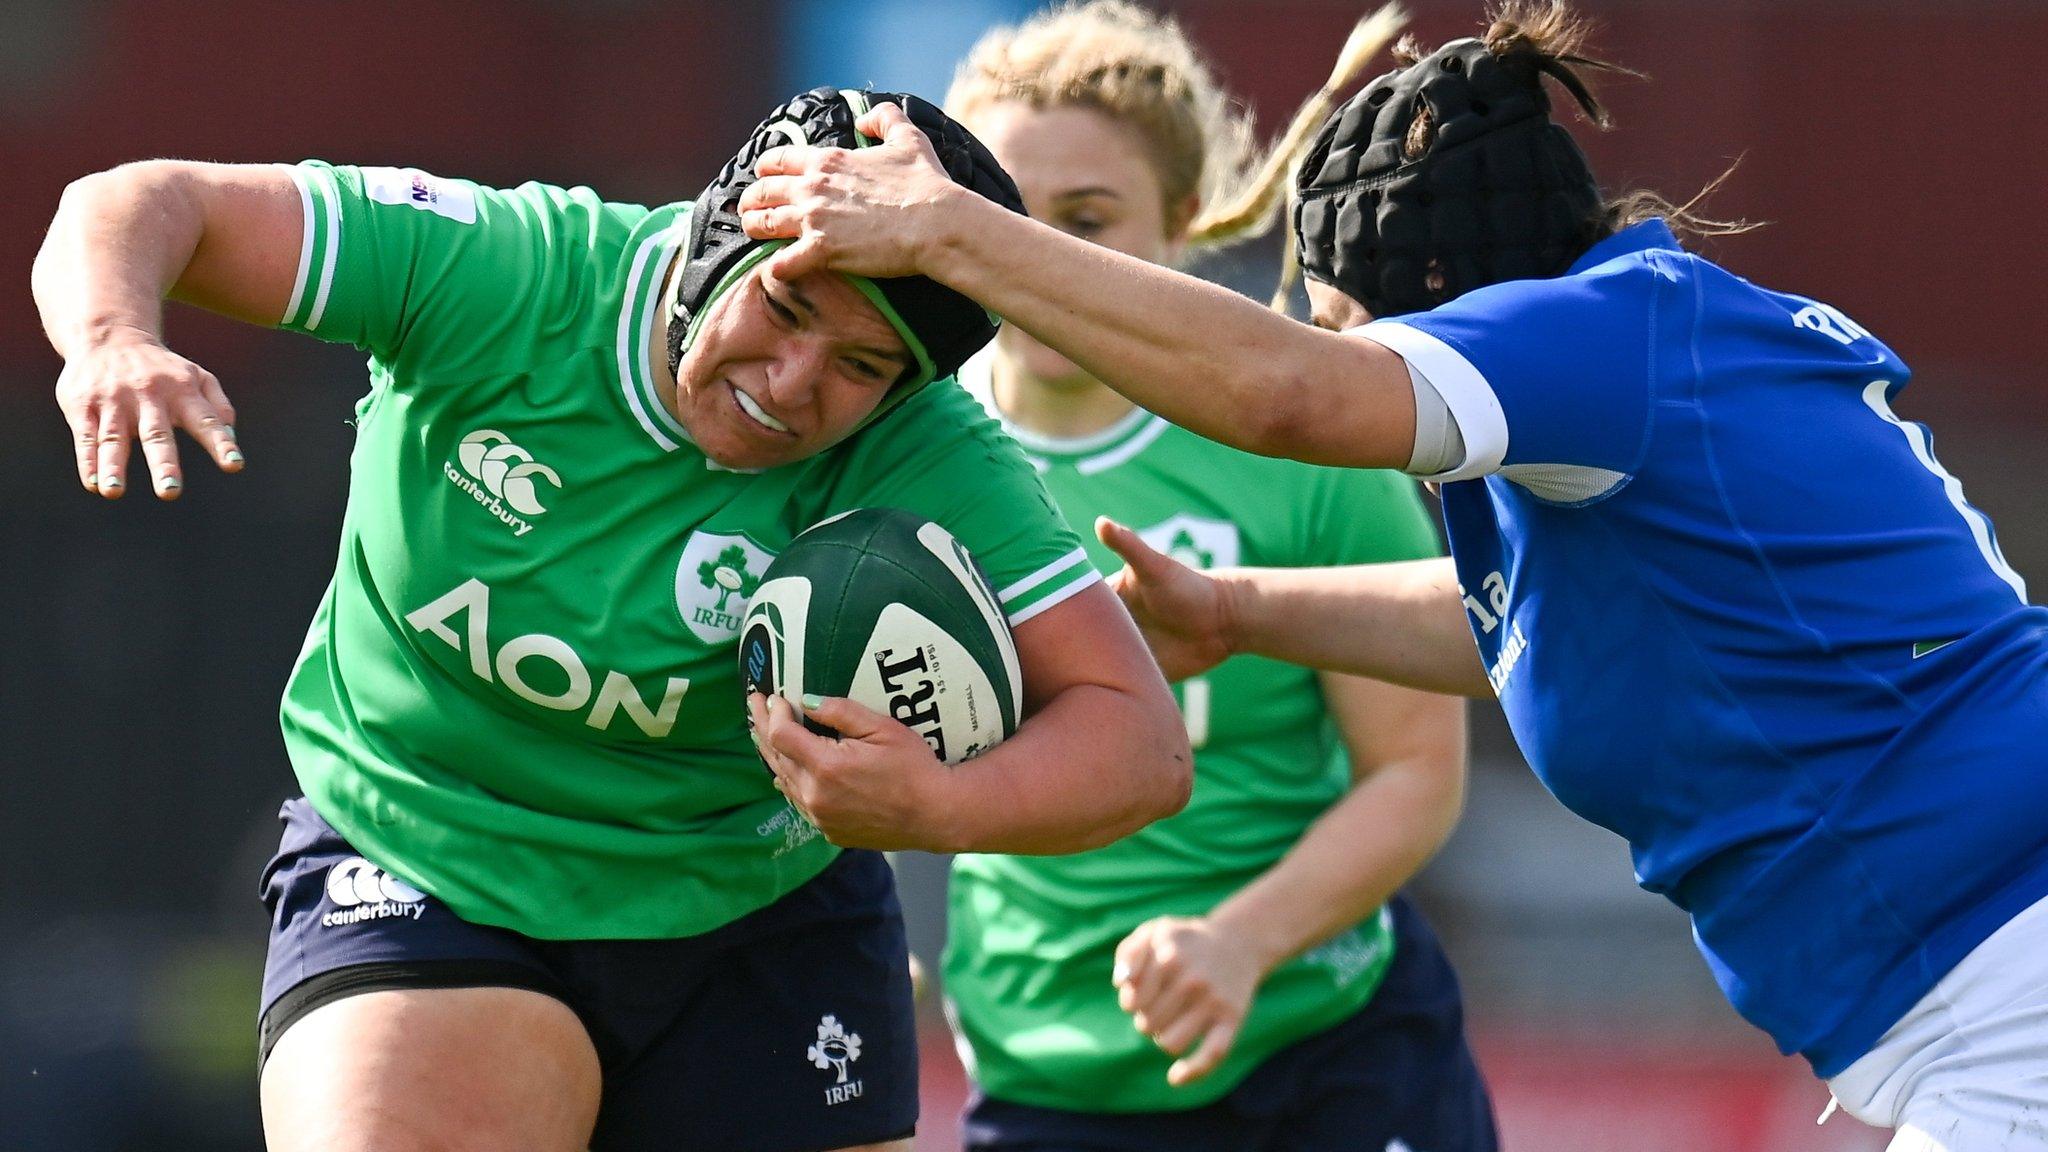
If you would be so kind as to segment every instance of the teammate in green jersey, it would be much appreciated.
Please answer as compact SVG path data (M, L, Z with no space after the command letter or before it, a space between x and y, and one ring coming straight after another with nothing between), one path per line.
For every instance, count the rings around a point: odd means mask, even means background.
M1465 785L1462 701L1247 656L1175 685L1197 761L1189 808L1102 849L1058 858L971 854L954 862L944 984L979 1094L965 1121L969 1150L1376 1152L1397 1142L1433 1152L1477 1152L1495 1147L1490 1105L1463 1037L1459 999L1446 960L1412 909L1388 902L1451 831ZM1247 127L1177 26L1122 0L1095 0L987 34L959 70L947 107L985 141L1017 182L1034 219L1128 254L1173 264L1189 244L1224 241L1270 222L1273 197L1248 172ZM1229 450L1139 409L1013 326L963 368L960 380L1006 423L1073 524L1105 515L1135 526L1154 547L1199 568L1399 561L1440 554L1415 483L1394 472L1318 468ZM1091 540L1099 564L1117 559Z
M946 376L993 332L989 315L931 281L772 276L732 210L761 150L789 138L855 144L851 123L873 94L816 91L779 108L696 203L644 208L545 185L496 190L407 169L143 162L85 178L68 188L36 267L36 298L65 368L58 387L87 489L118 497L136 440L160 497L183 486L172 428L183 427L229 472L242 467L232 408L213 376L165 348L159 313L167 294L239 318L356 344L371 356L337 568L281 708L286 744L307 799L286 805L284 843L264 876L274 926L265 980L263 1106L272 1149L756 1149L804 1152L901 1140L916 1118L915 1044L899 915L878 848L1065 852L1104 844L1185 802L1187 746L1158 669L1017 451ZM905 727L837 699L809 709L842 738L814 736L782 705L752 704L764 753L751 743L732 649L746 594L777 550L819 518L879 504L937 519L981 559L1014 625L1029 715L1010 742L950 771ZM979 144L929 105L892 96L941 143L955 179L1015 205L1015 190Z

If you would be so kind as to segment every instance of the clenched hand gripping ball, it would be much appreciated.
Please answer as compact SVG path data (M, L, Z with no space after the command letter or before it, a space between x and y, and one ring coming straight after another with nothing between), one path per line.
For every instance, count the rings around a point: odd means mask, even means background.
M798 706L804 694L846 697L914 729L945 764L959 763L989 749L1015 731L1022 708L1022 679L1012 636L994 591L967 549L940 525L905 511L876 508L842 514L804 531L770 564L749 601L739 642L740 673L747 690L781 696Z

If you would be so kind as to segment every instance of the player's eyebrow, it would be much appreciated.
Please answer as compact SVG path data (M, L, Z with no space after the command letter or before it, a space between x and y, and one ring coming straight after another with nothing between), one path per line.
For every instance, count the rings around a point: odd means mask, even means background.
M1078 188L1061 191L1054 196L1055 200L1079 199L1098 196L1114 199L1122 199L1121 194L1114 189L1104 186L1085 186Z
M904 350L893 351L869 345L853 345L854 351L870 355L894 365L900 370L907 368L910 363L910 358ZM793 284L785 283L783 286L797 304L801 308L815 320L821 315L816 305Z
M866 345L855 345L853 350L882 360L896 367L899 372L909 367L910 359L904 351L893 351Z

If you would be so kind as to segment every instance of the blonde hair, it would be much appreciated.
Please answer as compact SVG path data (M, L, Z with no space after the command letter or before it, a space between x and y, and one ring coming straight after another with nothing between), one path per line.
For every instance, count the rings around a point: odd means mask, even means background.
M963 120L990 104L1012 100L1036 109L1071 106L1095 109L1135 129L1148 147L1169 220L1193 194L1202 207L1187 227L1190 246L1217 246L1264 233L1272 224L1299 151L1328 112L1336 94L1393 35L1402 19L1392 5L1358 23L1329 81L1300 109L1279 141L1261 157L1254 148L1251 115L1222 89L1212 69L1173 19L1124 0L1071 0L1019 24L995 28L983 36L959 67L945 103L949 112Z

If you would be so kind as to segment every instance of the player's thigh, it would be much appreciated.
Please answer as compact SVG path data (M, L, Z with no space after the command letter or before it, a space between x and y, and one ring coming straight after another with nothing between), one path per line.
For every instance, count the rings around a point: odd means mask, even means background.
M597 1055L580 1021L565 1003L525 988L386 989L349 996L317 1007L293 1022L272 1047L261 1076L261 1102L268 1152L579 1152L587 1146L599 1106L601 1077Z

